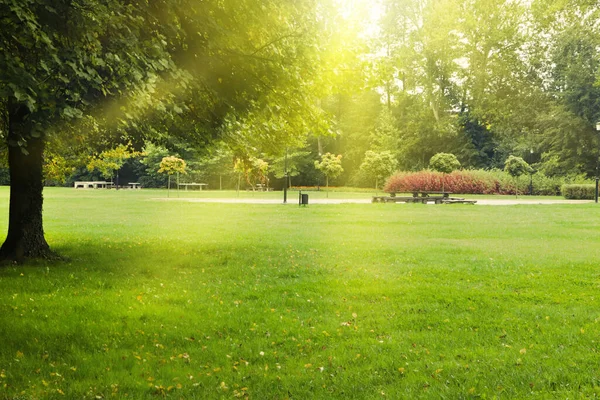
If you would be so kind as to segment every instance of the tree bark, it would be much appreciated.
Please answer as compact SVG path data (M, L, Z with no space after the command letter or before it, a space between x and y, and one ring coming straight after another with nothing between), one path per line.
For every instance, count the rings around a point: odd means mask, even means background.
M0 250L0 260L7 260L21 262L28 258L49 258L54 257L44 236L42 215L43 197L43 175L42 171L44 143L43 137L32 138L28 135L31 125L27 120L28 114L27 108L22 105L9 105L8 126L8 158L10 174L10 197L8 234ZM26 147L23 148L16 143L24 137L28 137Z

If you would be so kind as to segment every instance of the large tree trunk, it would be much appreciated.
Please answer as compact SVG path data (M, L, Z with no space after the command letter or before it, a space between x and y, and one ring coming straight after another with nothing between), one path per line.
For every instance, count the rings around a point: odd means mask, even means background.
M8 143L8 158L10 174L10 201L8 234L4 243L0 249L0 260L8 260L21 262L28 258L47 258L53 256L44 237L42 218L43 192L43 182L42 165L44 145L44 139L40 137L36 138L27 138L26 148L22 148L16 144L27 134L31 124L27 122L28 111L23 105L17 105L11 108L9 104Z

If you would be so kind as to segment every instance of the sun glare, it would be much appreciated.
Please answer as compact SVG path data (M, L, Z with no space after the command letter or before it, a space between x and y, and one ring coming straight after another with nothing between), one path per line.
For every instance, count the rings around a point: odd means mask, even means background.
M379 23L384 13L384 7L380 0L336 0L335 2L341 16L347 20L355 20L360 21L360 24L363 35L371 37L376 36L379 30Z

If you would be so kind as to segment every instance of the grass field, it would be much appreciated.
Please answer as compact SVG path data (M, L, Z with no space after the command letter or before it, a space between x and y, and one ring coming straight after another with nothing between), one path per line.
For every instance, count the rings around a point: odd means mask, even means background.
M595 205L439 206L380 204L310 205L218 204L156 201L167 191L103 191L48 188L45 197L45 228L49 244L70 261L0 268L0 399L152 399L156 398L193 399L249 398L253 399L574 398L587 398L600 396L600 209ZM0 187L0 231L7 229L8 190Z

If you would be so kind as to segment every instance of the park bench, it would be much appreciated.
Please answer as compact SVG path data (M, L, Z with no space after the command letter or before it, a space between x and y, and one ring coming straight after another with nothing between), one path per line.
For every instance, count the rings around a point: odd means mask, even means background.
M113 187L113 183L112 182L100 181L78 181L74 182L74 188L76 189L80 188L87 189L110 188L109 189Z
M387 203L391 202L395 203L399 202L410 203L417 203L426 204L431 202L435 204L475 204L476 200L467 200L463 198L451 197L450 198L451 192L439 191L414 191L411 196L396 196L396 192L390 192L388 196L375 196L371 199L373 203L382 202Z
M253 187L248 187L247 186L246 191L271 191L274 189L263 184L257 184Z
M189 186L191 189L197 188L201 191L201 190L205 189L203 188L209 185L205 183L180 183L179 182L178 187L182 187L182 185L185 189L185 191L187 191Z

